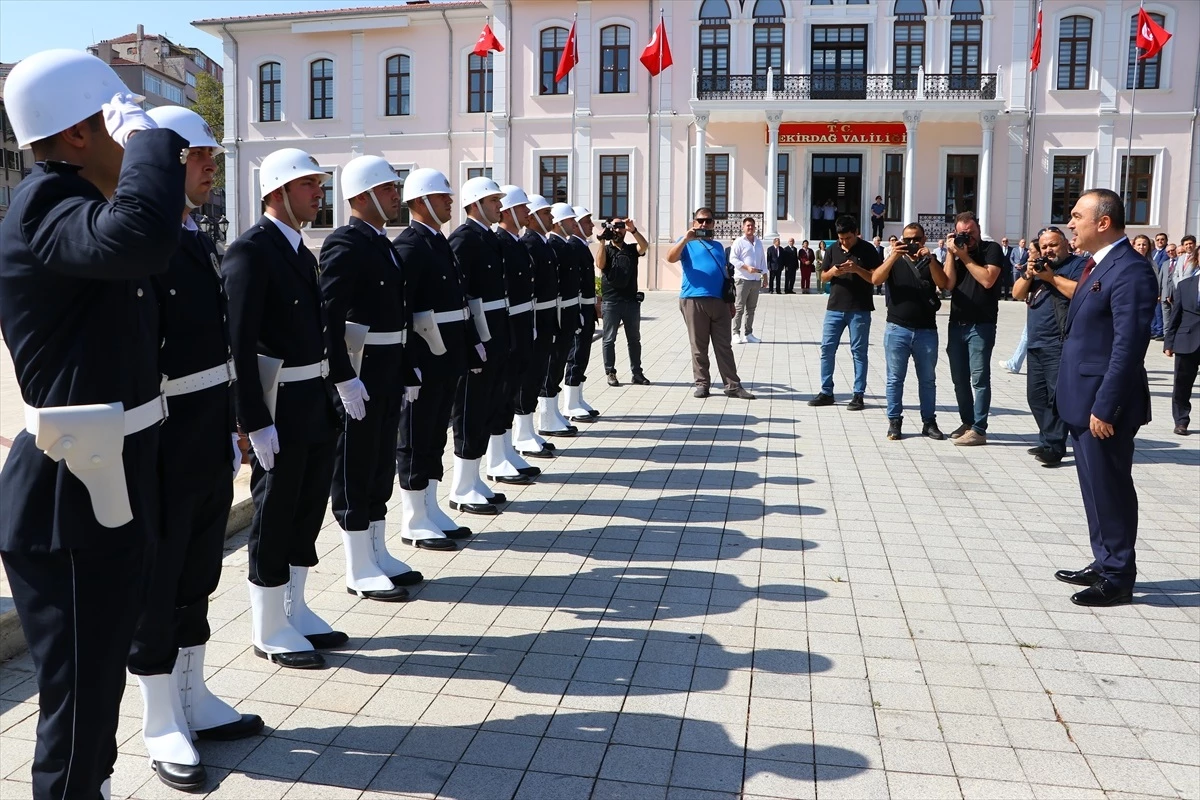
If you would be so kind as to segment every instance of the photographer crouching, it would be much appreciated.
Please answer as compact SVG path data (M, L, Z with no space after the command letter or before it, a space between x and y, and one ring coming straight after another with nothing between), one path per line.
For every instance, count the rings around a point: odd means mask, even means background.
M647 241L636 227L632 219L610 218L603 221L596 237L602 245L596 255L596 266L601 271L602 354L607 383L611 386L620 386L615 367L615 344L619 327L624 324L633 384L650 385L650 381L643 374L641 361L640 320L640 305L642 293L638 291L638 260L649 250ZM636 243L626 243L626 235L632 235Z
M1028 261L1025 270L1013 287L1013 298L1027 303L1027 401L1039 429L1039 445L1028 451L1046 467L1057 467L1065 454L1068 430L1066 424L1056 413L1055 397L1068 309L1086 260L1073 254L1065 234L1058 227L1047 227L1039 233L1040 257Z

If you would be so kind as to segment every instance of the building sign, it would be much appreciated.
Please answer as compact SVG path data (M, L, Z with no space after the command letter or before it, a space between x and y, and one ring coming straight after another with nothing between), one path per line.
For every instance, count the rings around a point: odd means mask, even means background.
M781 123L779 127L779 145L793 144L884 145L903 145L907 143L906 128L903 122L849 122L847 123ZM767 134L769 143L769 128Z

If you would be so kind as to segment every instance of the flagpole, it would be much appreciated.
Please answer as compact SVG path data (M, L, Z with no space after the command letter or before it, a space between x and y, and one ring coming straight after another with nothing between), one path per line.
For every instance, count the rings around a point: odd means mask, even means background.
M1039 44L1039 69L1032 70L1031 80L1028 85L1029 97L1028 107L1029 113L1029 118L1026 128L1026 163L1023 196L1025 200L1022 210L1020 238L1028 238L1028 220L1031 201L1030 194L1035 153L1034 138L1036 134L1036 110L1038 75L1040 67L1040 42ZM1040 17L1041 7L1040 1L1035 12Z
M488 176L488 151L487 140L490 111L492 104L491 86L492 80L492 56L490 48L485 56L485 84L484 89L486 101L484 108L483 147L483 175ZM490 14L485 19L485 28L490 29Z
M575 88L571 91L572 101L572 107L569 134L570 149L569 164L569 185L567 190L568 202L572 193L577 190L576 179L575 128L576 124L578 81ZM572 71L577 61L577 44L575 44L572 54L573 61L568 74ZM571 31L575 32L577 21L577 13L574 13ZM569 37L568 46L572 46L571 37Z
M657 130L655 145L655 178L653 191L654 195L654 232L656 247L658 241L661 198L662 116L662 91L663 59L664 47L663 42L656 39L658 50L658 65ZM657 30L661 30L665 33L664 9L660 6L660 22Z
M1134 48L1135 52L1135 59L1130 111L1129 132L1127 142L1125 168L1125 175L1122 188L1124 195L1125 206L1128 217L1132 216L1131 211L1137 206L1131 190L1132 172L1131 154L1134 129L1134 109L1136 101L1136 93L1139 81L1139 74L1142 60L1135 36ZM1139 3L1139 13L1137 25L1141 25L1141 14L1144 7L1144 0Z

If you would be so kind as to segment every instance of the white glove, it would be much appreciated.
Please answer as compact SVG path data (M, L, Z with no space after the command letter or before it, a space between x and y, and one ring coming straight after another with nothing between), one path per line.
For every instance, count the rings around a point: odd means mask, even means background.
M354 420L362 420L365 416L365 402L370 399L365 386L359 378L355 377L349 380L335 384L337 390L347 414Z
M482 343L478 343L474 346L476 352L479 356L480 360L483 362L487 362L487 356L486 349Z
M232 464L234 477L238 474L242 461L242 454L239 445L239 437L237 433L232 433L233 462Z
M137 131L157 128L157 125L134 100L134 95L127 93L116 93L109 102L102 105L102 111L107 132L121 147L125 147L131 135Z
M418 398L421 386L406 386L404 389L404 398L407 402L411 403L415 402Z
M264 470L269 471L273 469L276 455L280 449L277 428L273 424L262 429L249 433L251 445L257 459Z

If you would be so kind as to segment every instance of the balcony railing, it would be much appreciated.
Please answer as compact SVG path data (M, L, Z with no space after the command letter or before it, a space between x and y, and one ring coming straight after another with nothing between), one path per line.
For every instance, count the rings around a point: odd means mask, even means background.
M759 211L728 211L724 212L714 212L715 221L714 226L714 238L727 245L730 240L738 238L743 234L743 220L748 217L753 218L756 224L756 229L761 234L764 229L764 213Z
M850 72L804 74L702 75L696 75L696 98L702 100L996 100L998 82L996 74L882 74Z

